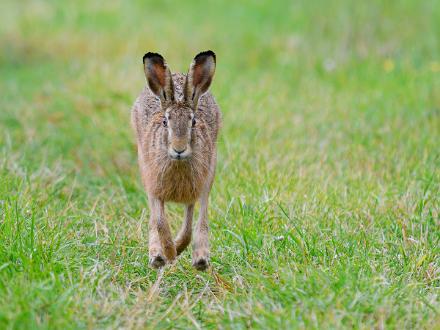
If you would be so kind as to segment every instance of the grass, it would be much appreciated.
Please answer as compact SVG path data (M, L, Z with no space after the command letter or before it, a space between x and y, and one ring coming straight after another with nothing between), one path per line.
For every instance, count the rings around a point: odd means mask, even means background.
M283 328L440 329L440 146L440 8L436 1L362 2L331 1L271 2L178 2L2 1L0 15L0 329L137 328ZM158 272L148 268L146 197L140 184L134 139L129 120L129 109L145 82L140 58L149 49L163 54L174 71L186 71L194 54L207 48L217 51L218 67L212 89L223 111L224 123L220 138L218 169L210 204L212 270L203 274L192 269L189 251L184 253L175 265ZM182 208L173 204L168 209L174 232L182 221Z

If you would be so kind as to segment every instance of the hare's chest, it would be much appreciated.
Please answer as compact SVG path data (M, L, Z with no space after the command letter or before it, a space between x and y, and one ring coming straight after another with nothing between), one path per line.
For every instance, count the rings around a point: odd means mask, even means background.
M151 186L149 188L151 193L158 198L164 201L171 201L181 203L193 203L199 198L203 185L203 177L198 173L188 164L178 164L178 166L169 165L166 169L165 167L161 173L150 173L154 177L150 177Z

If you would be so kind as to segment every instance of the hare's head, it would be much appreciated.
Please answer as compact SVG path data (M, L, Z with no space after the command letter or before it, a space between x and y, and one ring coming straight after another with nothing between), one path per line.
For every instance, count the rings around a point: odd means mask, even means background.
M207 51L198 54L191 64L183 89L183 100L175 100L173 81L171 72L163 57L156 53L148 53L144 55L143 59L146 78L151 91L160 99L163 116L162 127L167 143L168 154L172 159L179 160L185 159L191 156L194 143L197 136L193 134L193 130L196 126L197 122L197 107L199 99L208 89L210 85L215 72L216 60L215 54L211 51Z

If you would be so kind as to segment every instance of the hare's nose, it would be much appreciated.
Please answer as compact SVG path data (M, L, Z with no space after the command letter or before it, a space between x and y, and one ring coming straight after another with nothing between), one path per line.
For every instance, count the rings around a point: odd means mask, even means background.
M186 148L181 150L177 150L173 148L174 151L179 155L183 153L186 149Z

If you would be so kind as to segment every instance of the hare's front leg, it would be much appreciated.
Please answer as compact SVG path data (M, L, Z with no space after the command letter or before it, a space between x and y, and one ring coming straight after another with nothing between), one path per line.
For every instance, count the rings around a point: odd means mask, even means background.
M150 221L150 234L152 230L156 230L157 234L157 240L153 239L152 242L154 244L153 248L154 248L156 252L159 247L163 253L168 261L173 261L176 257L176 248L173 241L168 223L165 216L165 211L164 202L150 195L149 198L151 216ZM150 256L153 256L150 251ZM154 231L153 234L154 237Z
M209 263L209 242L208 211L208 207L209 191L205 191L202 195L200 199L200 209L199 218L195 228L194 238L193 253L193 266L198 270L207 270Z
M150 212L151 212L150 216L149 225L149 263L151 267L155 268L159 268L165 265L166 260L163 254L161 244L160 242L156 224L157 220L151 208L150 207Z
M192 224L194 209L194 204L188 204L187 206L186 204L185 214L185 218L181 229L178 234L176 238L176 245L177 255L179 255L184 251L191 241L192 231Z

